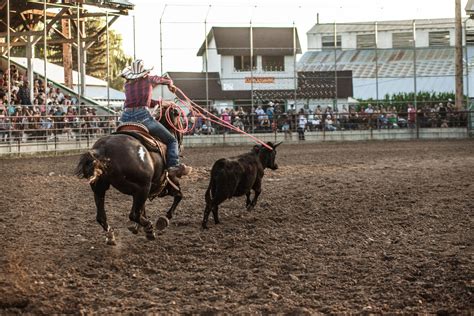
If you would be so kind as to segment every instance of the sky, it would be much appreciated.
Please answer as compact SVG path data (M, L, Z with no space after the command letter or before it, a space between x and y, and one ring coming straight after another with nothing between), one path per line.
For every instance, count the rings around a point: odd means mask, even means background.
M147 67L154 67L154 74L160 74L171 71L202 71L202 59L196 56L199 48L204 41L206 32L213 26L249 26L251 21L253 26L277 26L291 27L296 26L303 52L307 49L306 33L316 23L318 14L320 23L337 23L440 18L455 18L455 0L303 0L297 1L259 0L194 0L182 1L130 0L136 7L128 16L119 18L111 28L122 34L124 52L130 56L143 59ZM465 16L464 9L468 0L461 0L461 15ZM163 51L163 58L160 58L160 38ZM134 36L134 18L135 20L135 41Z

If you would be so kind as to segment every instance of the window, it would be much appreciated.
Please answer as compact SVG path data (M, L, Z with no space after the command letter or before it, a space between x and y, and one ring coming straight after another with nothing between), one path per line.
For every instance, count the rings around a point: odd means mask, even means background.
M474 45L474 29L471 27L467 27L466 32L466 44L470 45Z
M237 71L250 71L252 66L255 71L256 67L256 56L253 56L253 60L252 65L251 64L251 57L249 56L234 56L234 70Z
M334 44L335 46L334 40L334 36L332 35L328 36L322 36L322 49L325 50L330 49L334 49ZM337 41L336 48L341 48L341 36L339 35L337 35Z
M360 34L362 35L357 35L356 39L357 41L357 48L360 49L375 48L375 34Z
M406 48L413 47L413 33L411 32L401 32L399 33L393 33L392 36L392 44L393 48Z
M265 71L284 71L284 56L262 56L262 70Z
M437 31L435 32L429 32L429 45L430 47L443 46L449 46L450 42L450 36L449 31Z

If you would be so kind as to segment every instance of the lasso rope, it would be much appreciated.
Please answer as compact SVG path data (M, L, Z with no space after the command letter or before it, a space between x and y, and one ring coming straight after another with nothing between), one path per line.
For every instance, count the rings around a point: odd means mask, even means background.
M193 130L196 124L196 119L201 116L205 120L206 120L230 129L234 131L250 138L269 149L273 151L273 148L258 138L238 128L227 122L190 100L180 89L176 87L176 91L188 102L183 101L175 92L177 100L182 106L174 103L165 110L165 117L169 125L173 127L178 133L187 133ZM175 126L170 113L171 110L178 110L178 126ZM183 107L188 109L191 115L195 119L191 126L190 126L188 118L183 108ZM160 120L162 115L160 106ZM182 121L184 121L184 127L182 122Z

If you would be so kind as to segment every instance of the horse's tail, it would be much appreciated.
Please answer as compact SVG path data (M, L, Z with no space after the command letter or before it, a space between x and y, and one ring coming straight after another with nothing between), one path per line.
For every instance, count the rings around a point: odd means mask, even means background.
M86 152L80 156L79 162L75 170L75 175L80 178L84 178L88 179L90 184L95 183L105 171L106 166L105 162L100 159L96 150L93 149Z

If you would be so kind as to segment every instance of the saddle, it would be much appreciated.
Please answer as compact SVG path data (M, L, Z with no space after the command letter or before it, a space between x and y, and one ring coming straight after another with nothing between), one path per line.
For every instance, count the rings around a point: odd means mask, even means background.
M123 134L131 136L135 138L141 142L145 147L148 151L160 153L166 165L166 153L167 147L164 143L150 135L148 128L144 125L139 123L129 122L125 122L118 126L115 134Z

